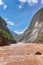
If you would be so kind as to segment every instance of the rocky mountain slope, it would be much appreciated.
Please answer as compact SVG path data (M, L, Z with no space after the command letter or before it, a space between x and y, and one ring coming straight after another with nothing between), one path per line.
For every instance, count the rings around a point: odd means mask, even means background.
M9 33L10 33L10 31L7 26L7 24L4 19L0 16L0 29L2 29Z
M20 35L19 35L16 33L12 31L10 31L12 35L16 40Z
M7 24L3 18L1 16L0 18L0 45L7 45L11 43L16 43L16 41L11 34L10 30L8 29Z
M32 20L29 27L28 28L19 38L18 41L21 42L21 41L24 42L43 42L43 8L42 8L37 12L36 12L32 19Z

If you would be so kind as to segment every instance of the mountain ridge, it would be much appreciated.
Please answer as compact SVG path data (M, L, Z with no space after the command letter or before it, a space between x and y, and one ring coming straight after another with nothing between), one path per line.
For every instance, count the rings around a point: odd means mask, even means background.
M12 31L10 31L13 37L14 39L15 37L15 39L19 37L19 36L21 36L16 33Z
M0 45L8 45L12 43L16 43L16 41L11 34L11 33L8 27L7 28L7 23L5 21L1 16L0 19Z
M30 25L21 36L18 40L20 42L37 42L35 41L40 35L42 31L43 33L43 8L42 8L38 10L34 15L31 21Z

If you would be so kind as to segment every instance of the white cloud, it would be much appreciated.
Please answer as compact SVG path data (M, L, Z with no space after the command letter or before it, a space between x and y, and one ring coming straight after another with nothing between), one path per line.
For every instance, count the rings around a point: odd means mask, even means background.
M26 1L29 5L33 5L38 3L38 0L18 0L22 3L26 3Z
M1 0L0 1L0 5L4 5L3 1Z
M19 10L20 9L22 9L25 2L26 3L27 3L31 6L35 5L33 4L38 4L38 0L20 0L18 1L22 4L18 5Z
M22 31L13 31L16 33L20 35L24 33L24 32L27 28L27 27Z
M11 21L7 21L8 25L14 26L14 23Z
M6 18L4 19L6 20L8 25L14 26L14 22L10 21Z
M27 3L31 6L36 5L34 4L38 4L39 0L19 0L19 2L25 4L23 3ZM40 4L43 4L43 0L40 0Z
M24 3L28 0L19 0L20 2L24 2Z
M28 3L38 3L38 0L27 0Z
M7 7L7 5L4 5L4 11Z
M20 9L23 7L20 5L17 7Z
M43 5L43 0L41 2Z
M22 3L19 5L16 6L20 9L24 8L23 7L23 4Z
M16 33L20 35L24 32L22 31L23 32L16 31L13 32Z
M27 2L31 5L37 4L38 2L38 0L27 0Z
M7 4L6 6L5 3L2 1L4 0L0 0L0 6L3 6L4 10L7 8Z

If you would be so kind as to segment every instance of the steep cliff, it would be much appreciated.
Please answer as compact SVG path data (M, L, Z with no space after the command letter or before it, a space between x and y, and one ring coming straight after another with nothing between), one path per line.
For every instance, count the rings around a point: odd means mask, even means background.
M1 16L0 18L0 45L7 45L11 43L16 43L16 41L11 34L10 30L8 29L7 24L3 18Z
M7 24L4 19L0 16L0 29L2 29L9 33L10 33L10 31L7 26Z
M37 12L36 12L32 19L32 20L29 27L28 28L19 38L18 41L21 42L19 41L26 42L36 42L39 38L41 34L42 32L43 34L43 8L42 8ZM42 39L43 41L43 37L41 35Z

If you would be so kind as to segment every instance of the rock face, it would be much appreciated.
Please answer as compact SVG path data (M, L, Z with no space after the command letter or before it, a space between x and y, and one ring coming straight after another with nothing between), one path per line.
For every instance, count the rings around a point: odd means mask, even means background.
M0 29L2 29L9 33L10 33L9 28L8 30L7 24L4 19L0 16Z
M37 12L36 13L33 17L29 27L28 28L20 37L18 40L24 42L34 42L37 38L38 40L38 36L39 37L42 32L43 34L43 8L42 8Z
M4 45L2 46L7 45L9 45L11 43L16 43L16 41L13 37L9 29L8 28L6 23L2 17L0 17L0 46Z
M16 40L20 35L19 35L16 33L12 31L10 31L12 35Z
M15 38L19 37L19 35L8 29L7 24L4 19L0 16L0 29L2 29L6 31L7 33L11 34L13 38Z

